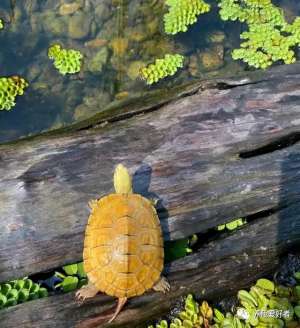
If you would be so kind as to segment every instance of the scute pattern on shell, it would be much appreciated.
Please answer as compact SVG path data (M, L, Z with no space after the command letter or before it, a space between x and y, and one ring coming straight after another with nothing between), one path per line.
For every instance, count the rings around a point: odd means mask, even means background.
M152 205L150 201L138 194L111 194L100 199L93 208L88 221L85 236L83 257L85 270L90 281L101 291L109 295L117 297L131 297L143 294L146 290L151 288L159 280L163 265L163 258L164 258L162 233L160 223L155 209Z

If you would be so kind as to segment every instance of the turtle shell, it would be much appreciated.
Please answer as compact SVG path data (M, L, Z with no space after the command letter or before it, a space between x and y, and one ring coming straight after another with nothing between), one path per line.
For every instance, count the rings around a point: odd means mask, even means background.
M102 198L96 202L92 209L88 222L85 235L83 256L84 262L84 268L87 274L88 278L97 289L109 295L117 297L131 297L143 294L146 290L151 288L159 279L163 266L164 253L163 248L163 241L160 223L155 209L149 200L138 194L111 194Z

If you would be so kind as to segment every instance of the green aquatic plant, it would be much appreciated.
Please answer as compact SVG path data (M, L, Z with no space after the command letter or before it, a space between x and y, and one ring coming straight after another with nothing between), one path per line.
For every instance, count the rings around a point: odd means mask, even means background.
M193 251L191 247L195 244L198 238L196 234L195 234L191 236L191 237L169 242L165 242L165 261L168 262L173 261L177 259L185 256L189 254Z
M169 8L169 10L164 16L164 29L167 34L176 34L179 32L185 32L188 30L188 26L195 23L199 15L208 12L211 6L202 0L166 0L166 4Z
M160 59L156 59L155 62L141 69L141 78L145 80L147 84L152 84L168 76L172 76L173 75L177 72L178 68L183 67L184 56L177 54L166 54L164 58Z
M220 10L219 12L221 19L227 21L227 20L245 22L248 24L262 24L266 23L275 26L283 26L286 22L281 8L277 7L273 5L271 0L219 0L219 4Z
M177 318L173 319L169 325L165 319L156 324L155 328L194 328L209 327L212 321L213 317L213 313L212 309L205 300L202 302L201 306L196 302L193 296L190 293L185 300L184 310L180 312ZM154 326L152 325L147 328L154 328Z
M296 288L300 286L292 288L274 284L274 282L264 278L256 280L255 285L251 287L249 291L245 290L239 290L238 295L239 305L234 313L227 312L226 315L216 308L212 309L207 302L203 301L200 307L191 294L186 297L184 308L169 324L165 319L159 322L154 326L148 326L148 328L206 328L210 327L217 328L253 328L251 327L263 328L298 327L300 316L300 294L297 296ZM295 278L300 282L300 272L295 273Z
M83 56L79 51L72 49L63 49L59 44L55 44L51 46L50 46L48 50L48 57L53 60L54 60L54 65L59 71L62 75L78 73L80 70Z
M274 327L284 327L289 322L293 321L294 309L287 295L289 295L289 289L283 286L276 286L272 281L263 278L258 280L255 285L251 287L249 292L245 290L241 290L238 292L239 306L235 315L228 313L225 316L216 309L214 309L215 316L214 320L216 323L215 327L220 328L227 327L230 323L235 327L263 327L267 326Z
M240 226L245 225L247 221L244 219L241 218L237 219L225 224L217 226L216 230L221 231L225 229L229 230L233 230Z
M55 276L61 279L62 279L61 282L55 285L55 288L59 288L64 292L68 292L79 288L87 283L87 276L84 270L83 266L83 262L67 265L62 268L65 274L58 272L55 273Z
M15 100L15 99L18 95L22 95L24 94L24 90L28 85L27 81L24 79L18 76L12 76L10 77L0 77L0 110L9 110L16 105Z
M291 64L296 60L293 48L299 45L300 41L300 19L298 16L291 25L287 23L282 9L276 6L269 0L220 0L219 5L220 9L219 13L222 20L227 20L244 22L248 24L248 31L243 32L240 37L244 40L241 44L239 49L234 49L231 57L235 60L241 59L250 66L264 69L270 66L275 62L282 61L286 64Z
M0 285L0 308L12 306L21 303L31 300L48 296L48 292L46 288L40 287L40 285L35 283L31 280L27 278L23 278L25 279L14 280Z
M0 17L0 30L4 28L4 24L2 19Z

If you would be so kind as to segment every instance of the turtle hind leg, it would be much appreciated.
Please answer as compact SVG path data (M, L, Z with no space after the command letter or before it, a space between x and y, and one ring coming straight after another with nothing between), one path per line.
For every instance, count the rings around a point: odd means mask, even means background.
M99 291L91 282L88 282L88 284L84 286L77 291L75 295L76 300L80 303L83 303L87 298L91 298L95 296Z
M158 282L152 287L155 291L160 291L164 293L169 292L170 288L170 285L168 281L165 277L162 276Z
M113 321L121 311L127 300L126 296L125 298L119 298L118 301L117 307L112 308L105 311L99 315L95 317L88 319L84 320L77 325L76 328L90 328L97 327L101 324L105 323L109 323ZM114 308L116 310L113 312Z

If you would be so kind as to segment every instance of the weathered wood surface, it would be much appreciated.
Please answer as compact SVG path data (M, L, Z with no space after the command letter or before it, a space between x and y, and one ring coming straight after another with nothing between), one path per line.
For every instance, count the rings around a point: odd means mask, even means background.
M240 216L244 217L271 209L274 214L254 222L231 236L212 243L191 256L173 263L166 273L174 287L169 295L149 294L131 301L114 326L133 327L131 318L136 317L136 326L142 325L145 320L161 313L168 308L174 298L191 290L200 295L205 287L207 298L248 285L257 277L274 269L280 255L290 246L299 245L300 145L296 143L299 138L300 114L300 64L288 68L282 67L258 76L196 83L177 93L179 98L163 105L164 99L160 100L160 106L127 109L121 116L98 118L81 125L79 131L60 132L0 146L0 217L3 223L0 232L0 281L23 276L52 268L81 259L84 229L88 215L87 200L112 191L111 177L114 165L120 162L126 164L134 175L134 190L148 196L155 196L161 200L158 209L166 240L175 240L210 228ZM104 310L111 305L106 297L100 296L81 308L75 306L72 294L30 302L0 312L1 327L15 327L16 322L23 327L73 327L79 320ZM95 125L103 120L110 121L107 125ZM285 148L287 141L295 144ZM145 110L145 115L134 115Z
M245 216L272 208L283 207L299 200L300 164L297 146L288 148L249 158L239 158L240 153L252 150L282 139L289 135L297 135L300 125L300 65L295 65L291 74L269 73L260 81L251 83L243 80L234 82L237 86L227 89L209 88L170 103L144 115L139 115L101 127L86 129L61 136L41 137L0 147L0 217L3 223L0 233L0 281L41 271L81 259L84 230L88 215L87 200L112 191L112 173L114 165L120 162L126 164L134 175L135 190L144 194L157 196L161 201L158 209L166 240L175 240L212 227L239 216Z
M171 290L169 294L164 295L160 293L150 292L142 296L130 300L115 322L104 326L125 328L146 327L147 321L157 317L168 310L180 296L192 292L198 297L213 301L218 297L223 297L239 289L247 287L257 279L270 273L274 272L280 257L291 245L300 242L300 221L299 216L300 204L295 204L267 217L258 219L234 233L224 235L218 240L210 242L196 253L176 261L166 267L165 272L171 284ZM100 295L80 306L74 302L74 292L59 296L54 296L44 299L33 301L0 311L1 327L6 328L15 328L17 321L20 328L74 328L76 324L83 320L110 308L115 301L110 297Z

